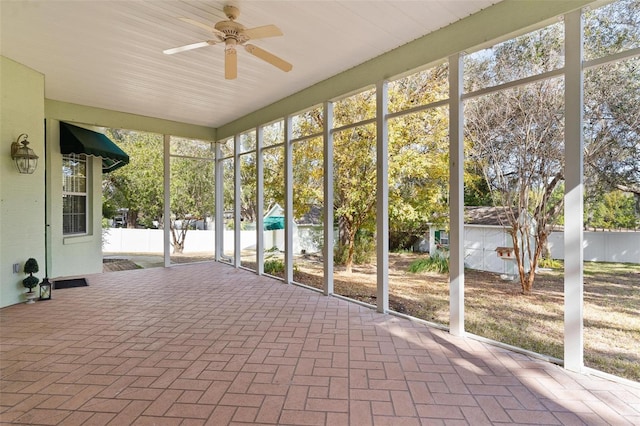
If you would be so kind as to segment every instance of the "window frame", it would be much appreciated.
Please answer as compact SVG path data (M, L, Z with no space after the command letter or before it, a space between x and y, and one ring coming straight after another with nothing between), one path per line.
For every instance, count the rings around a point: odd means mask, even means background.
M90 183L89 162L88 158L86 154L63 154L62 159L62 233L64 237L72 237L89 235L89 187ZM75 187L73 191L66 190L65 183L69 178L76 179L81 176L78 175L75 168L72 169L73 173L69 176L65 175L65 165L70 161L84 163L85 180L84 187L84 191L77 191ZM65 212L65 196L80 197L84 197L84 212ZM81 216L84 215L84 228L81 230L75 229L67 230L66 221L64 220L68 217ZM74 228L75 221L72 221L71 228Z

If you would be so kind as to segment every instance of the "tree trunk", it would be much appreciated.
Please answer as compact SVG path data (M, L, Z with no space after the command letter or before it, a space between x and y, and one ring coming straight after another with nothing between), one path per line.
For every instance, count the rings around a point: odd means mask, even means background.
M352 273L352 268L354 255L355 239L355 234L351 232L349 232L348 251L348 253L345 265L345 271L348 275Z
M177 230L175 226L175 222L172 220L170 223L170 227L172 240L173 252L175 254L182 254L184 250L184 245L186 237L186 233L189 225L189 221L187 221L186 229L183 222L183 229Z
M137 219L138 215L138 211L128 210L125 215L126 219L126 227L130 229L134 229L136 226Z

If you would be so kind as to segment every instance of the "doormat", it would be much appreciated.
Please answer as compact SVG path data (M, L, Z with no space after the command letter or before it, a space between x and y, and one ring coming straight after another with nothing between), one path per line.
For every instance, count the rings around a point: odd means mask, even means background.
M82 278L77 278L79 279L74 279L58 280L54 281L54 285L53 288L55 289L59 289L72 288L77 287L88 286L86 279Z

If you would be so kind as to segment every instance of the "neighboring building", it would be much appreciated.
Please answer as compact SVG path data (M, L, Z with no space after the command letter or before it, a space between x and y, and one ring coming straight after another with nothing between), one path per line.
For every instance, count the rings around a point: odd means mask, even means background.
M495 250L499 247L513 247L512 239L508 231L509 223L505 207L475 206L465 206L464 246L465 254L464 263L467 268L509 275L515 275L515 259L502 257ZM428 240L419 243L419 247L424 248L428 247L428 252L433 253L438 250L443 251L448 250L449 240L448 231L440 226L430 226L429 236Z

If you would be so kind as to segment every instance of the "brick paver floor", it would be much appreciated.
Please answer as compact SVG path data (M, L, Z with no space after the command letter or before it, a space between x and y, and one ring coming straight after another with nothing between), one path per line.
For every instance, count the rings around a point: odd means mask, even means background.
M11 306L0 310L1 373L0 420L3 424L120 425L281 424L312 425L565 424L640 424L640 389L589 376L570 373L557 366L390 315L383 315L359 305L214 262L190 265L120 272L88 276L89 287L54 290L53 300Z

